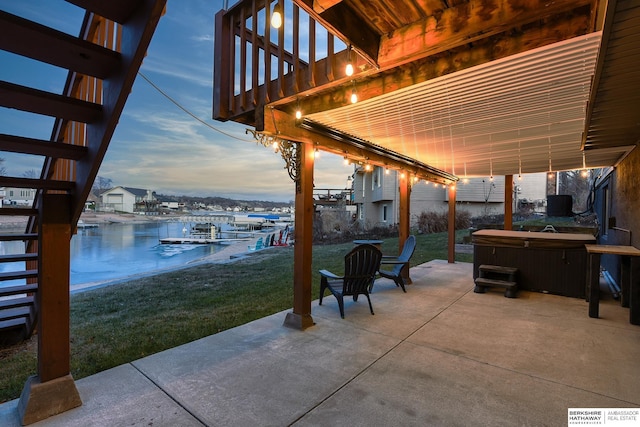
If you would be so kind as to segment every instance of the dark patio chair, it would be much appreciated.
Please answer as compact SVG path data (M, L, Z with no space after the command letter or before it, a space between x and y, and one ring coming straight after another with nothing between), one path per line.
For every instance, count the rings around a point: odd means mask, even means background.
M344 276L338 276L327 270L320 270L321 278L321 282L319 300L319 305L322 304L324 293L327 289L335 296L338 301L341 317L344 318L344 305L343 298L351 295L356 302L359 295L366 295L372 316L374 314L369 294L369 289L375 279L376 273L379 268L382 255L381 251L374 246L369 244L363 244L357 246L345 256L345 271Z
M388 269L380 269L379 272L380 276L394 280L395 284L401 288L406 294L405 284L402 275L403 268L409 268L409 262L416 248L416 239L414 235L411 235L405 240L402 251L399 256L383 256L381 262L381 267L385 265L393 266ZM370 291L372 291L373 283L372 283Z

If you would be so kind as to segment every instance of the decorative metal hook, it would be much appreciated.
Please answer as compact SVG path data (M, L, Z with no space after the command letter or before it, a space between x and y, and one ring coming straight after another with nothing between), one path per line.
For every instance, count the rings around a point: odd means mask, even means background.
M296 142L291 141L280 138L274 135L250 129L246 129L247 134L251 133L257 143L265 147L273 147L275 143L277 146L276 151L280 152L281 156L285 162L285 167L290 177L294 182L296 186L296 192L299 193L301 189L300 186L300 173L302 162L301 144Z

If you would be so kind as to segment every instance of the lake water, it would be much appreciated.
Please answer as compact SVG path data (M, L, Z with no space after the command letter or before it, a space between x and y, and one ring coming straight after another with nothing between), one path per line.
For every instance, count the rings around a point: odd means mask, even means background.
M182 237L185 224L178 222L154 221L150 222L122 224L101 224L96 228L79 229L77 234L71 238L71 270L70 274L71 290L84 287L88 284L94 284L121 279L131 275L142 274L160 270L176 268L198 260L223 249L224 245L216 244L193 245L189 244L160 244L159 239L169 237ZM0 253L7 254L24 252L22 242L0 242ZM24 269L24 262L16 263L0 263L0 271L14 271ZM0 287L25 283L24 279L11 281L0 282Z

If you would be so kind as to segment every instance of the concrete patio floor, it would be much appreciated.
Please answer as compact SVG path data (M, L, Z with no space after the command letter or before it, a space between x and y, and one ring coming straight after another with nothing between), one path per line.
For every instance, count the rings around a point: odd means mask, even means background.
M317 325L303 332L283 327L284 312L78 380L77 384L83 406L32 425L37 426L262 426L310 425L389 426L459 425L464 426L567 425L567 408L640 408L640 327L629 324L629 312L610 297L600 301L600 319L588 318L588 305L584 300L522 291L516 299L504 298L500 289L483 294L473 293L472 264L434 261L411 268L414 285L408 286L406 295L389 280L377 280L372 299L375 315L369 313L366 298L345 301L345 320L340 318L336 299L328 295L321 307L314 300L311 313ZM18 426L17 400L0 405L0 426Z

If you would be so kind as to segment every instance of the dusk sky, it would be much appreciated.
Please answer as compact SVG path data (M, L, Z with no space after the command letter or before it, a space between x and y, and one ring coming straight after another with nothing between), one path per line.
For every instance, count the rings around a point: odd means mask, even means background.
M208 124L203 124L186 113L155 89L139 75L136 80L98 175L112 180L114 185L151 189L161 194L228 197L232 198L287 201L294 199L294 186L285 169L283 159L270 149L257 145L250 135L245 134L246 126L231 122L219 122L212 119L213 42L214 16L224 5L224 0L168 0L166 14L161 18L140 72L183 107ZM84 11L62 0L0 0L0 9L74 35L80 30ZM0 80L34 87L61 94L67 71L0 51ZM50 138L53 120L0 107L0 133L46 139ZM315 188L344 188L353 168L344 164L339 156L323 153L316 161ZM30 169L40 173L42 160L0 151L8 176L21 176Z

